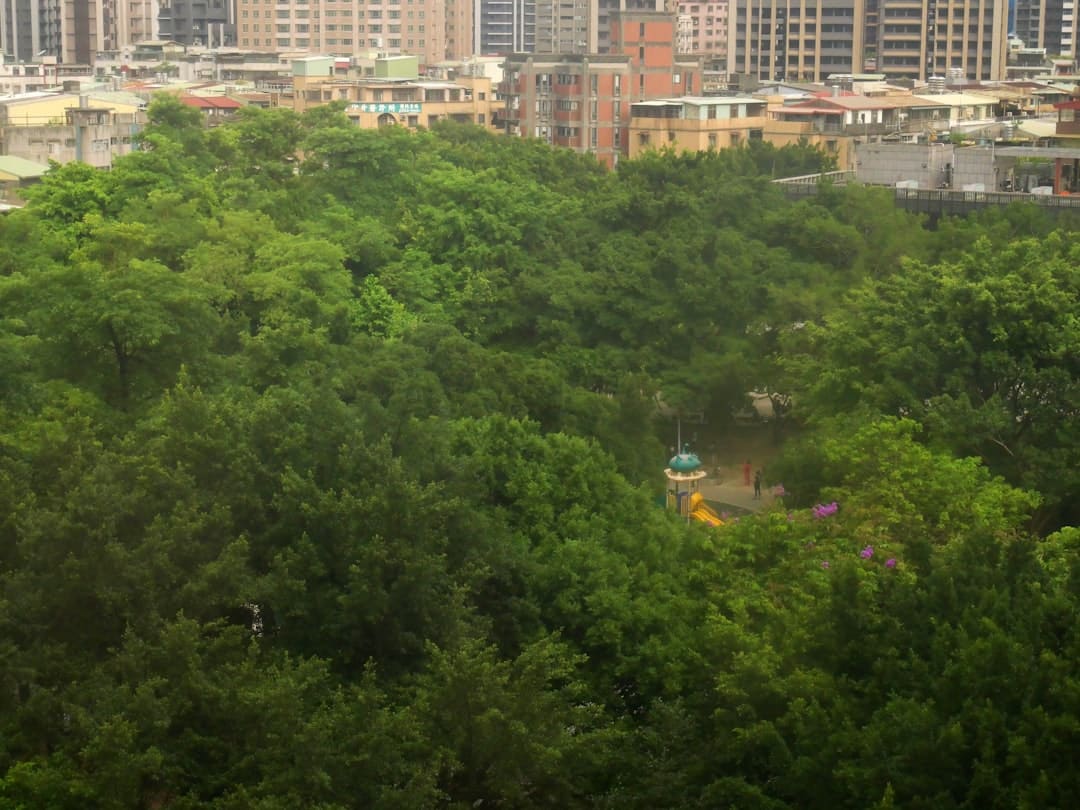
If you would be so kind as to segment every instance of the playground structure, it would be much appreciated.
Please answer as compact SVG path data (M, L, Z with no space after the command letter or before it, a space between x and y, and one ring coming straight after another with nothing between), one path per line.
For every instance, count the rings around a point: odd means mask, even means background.
M689 517L707 524L711 526L719 526L723 525L723 521L713 508L708 505L700 492L695 492L690 495L688 504L689 512Z
M683 446L682 450L669 461L669 465L665 472L668 482L666 502L668 508L686 517L688 522L692 519L700 521L712 526L724 525L722 519L706 502L699 489L700 483L707 475L698 456L690 452L688 444Z

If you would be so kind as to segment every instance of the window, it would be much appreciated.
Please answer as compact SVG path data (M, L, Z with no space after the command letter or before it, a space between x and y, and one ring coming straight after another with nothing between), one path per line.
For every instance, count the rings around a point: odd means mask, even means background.
M647 146L650 142L650 134L643 132L638 134L639 145L643 146Z
M708 133L708 145L709 149L716 149L718 141L717 134L715 133Z

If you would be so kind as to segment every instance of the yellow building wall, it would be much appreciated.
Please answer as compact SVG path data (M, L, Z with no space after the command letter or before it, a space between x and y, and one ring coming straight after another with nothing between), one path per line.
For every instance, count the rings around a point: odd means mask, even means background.
M691 119L635 118L631 120L629 131L629 156L633 158L645 151L667 147L679 152L687 151L692 152L724 149L742 145L748 140L751 130L764 130L769 121L764 117L747 117L749 118L696 120Z
M456 118L483 126L490 126L494 101L490 78L485 77L461 77L454 82L460 89L461 100L430 101L425 99L424 89L406 84L395 87L391 84L363 83L310 83L304 88L296 88L292 108L298 113L336 101L347 101L346 115L361 128L373 129L385 124L425 127L439 120ZM394 100L394 89L411 91L412 101ZM471 98L465 99L465 89L471 90ZM503 103L499 102L496 108L501 109Z
M761 130L763 141L778 147L797 144L804 138L809 145L818 147L835 157L838 171L854 168L854 155L853 138L842 134L811 132L808 124L771 120L764 116L738 119L712 119L704 120L684 119L632 118L629 129L629 157L633 158L649 150L670 148L677 152L691 152L717 150L745 145L751 130Z
M66 109L80 106L80 98L76 95L62 95L53 97L25 101L7 105L7 124L13 126L40 126L66 123ZM118 103L90 98L86 100L86 107L111 110L116 113L133 114L141 108L133 104Z

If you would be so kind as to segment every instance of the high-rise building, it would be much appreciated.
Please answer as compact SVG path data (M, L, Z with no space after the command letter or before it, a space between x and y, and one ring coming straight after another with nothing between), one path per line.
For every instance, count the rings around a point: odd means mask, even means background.
M503 96L506 104L500 118L507 134L539 138L552 144L595 155L602 162L611 167L627 154L631 103L701 93L703 77L702 58L677 53L675 16L670 14L628 11L611 14L611 50L605 54L542 54L516 53L508 56L504 64Z
M721 0L710 2L702 2L698 0L679 0L677 5L680 18L687 20L688 52L715 55L724 55L727 49L727 25L729 4L728 0Z
M159 12L159 0L116 0L116 16L117 38L121 46L132 45L142 41L158 39L157 28L157 20Z
M158 29L160 38L189 46L193 45L211 47L232 46L236 44L235 27L235 14L236 0L200 0L196 2L189 0L159 0ZM273 4L268 3L265 8L268 17L272 20Z
M1044 48L1050 56L1076 55L1076 45L1080 32L1080 17L1075 0L1015 0L1013 32L1027 48Z
M445 26L445 43L443 47L444 59L460 60L473 55L473 27L474 23L473 12L474 2L478 4L479 0L445 0L446 13Z
M536 18L536 0L474 0L474 53L484 55L498 55L519 52L532 52L535 48Z
M118 0L0 0L0 48L13 59L27 61L46 55L55 56L63 63L91 64L97 51L114 48L116 44L115 7Z
M120 45L118 26L118 8L123 0L62 0L62 44L61 61L68 64L92 64L98 51L116 51Z
M618 12L638 11L657 12L665 11L665 0L535 0L536 18L534 53L609 53L612 46L612 16Z
M12 61L30 61L42 55L62 56L62 46L63 0L0 0L0 47Z
M237 44L241 49L270 52L287 51L302 51L339 56L366 56L374 52L417 55L423 64L431 64L447 59L459 59L472 54L472 0L383 0L376 2L361 0L237 0L237 13L235 21Z
M763 79L821 81L833 74L880 72L890 78L922 80L957 72L970 79L989 80L1005 78L1008 10L1007 0L731 0L728 22L728 73Z

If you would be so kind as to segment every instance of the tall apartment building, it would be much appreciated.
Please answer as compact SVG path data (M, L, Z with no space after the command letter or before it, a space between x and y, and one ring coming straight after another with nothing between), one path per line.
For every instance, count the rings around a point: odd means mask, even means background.
M694 0L678 0L678 13L680 18L688 20L688 52L715 55L724 55L727 51L727 28L729 5L728 0L719 0L715 2L702 2Z
M922 80L957 69L970 79L991 80L1005 78L1008 11L1008 0L731 0L728 23L728 73L752 76L759 79L821 81L833 74L880 72L891 78Z
M415 54L427 65L450 58L464 58L472 53L471 16L472 0L235 0L237 6L236 25L236 43L240 49L266 52L303 51L340 56L366 56L375 51L390 54Z
M481 55L498 55L533 51L535 47L536 15L536 0L474 0L474 53Z
M500 117L507 134L523 137L535 137L556 145L595 155L602 162L611 167L629 152L630 105L640 101L701 93L703 74L701 57L677 54L675 15L652 12L617 12L612 15L612 44L609 54L511 54L504 64L503 93L506 105Z
M1076 0L1015 0L1013 33L1022 40L1026 48L1045 48L1049 56L1067 55L1076 56L1076 44L1080 35L1080 15Z
M0 0L0 48L15 61L29 61L47 54L66 64L91 64L98 51L116 49L121 44L118 22L126 11L125 0Z
M63 47L62 34L64 6L63 0L0 0L0 47L12 61L31 61L43 53L58 57L62 56Z
M473 6L480 0L445 0L445 43L443 47L443 58L453 60L462 60L474 54L473 43Z
M158 31L160 38L189 46L194 45L210 47L231 46L236 45L235 16L236 0L159 0ZM269 10L273 10L273 4L268 4Z
M116 0L116 16L117 38L121 46L133 45L141 41L158 39L158 26L159 4L158 0Z
M97 52L118 50L120 43L117 15L127 10L123 6L124 0L62 0L61 37L62 44L61 61L68 64L92 64Z
M637 11L665 11L665 0L536 0L535 53L609 53L612 46L612 15L618 12Z

